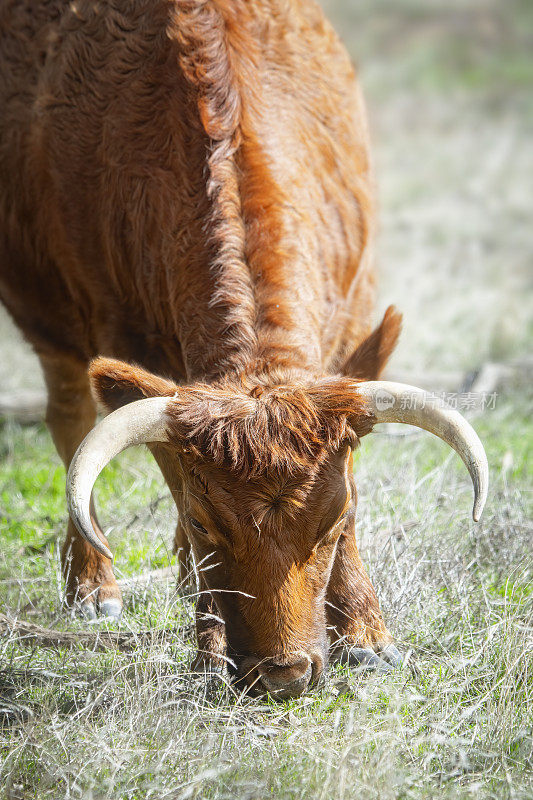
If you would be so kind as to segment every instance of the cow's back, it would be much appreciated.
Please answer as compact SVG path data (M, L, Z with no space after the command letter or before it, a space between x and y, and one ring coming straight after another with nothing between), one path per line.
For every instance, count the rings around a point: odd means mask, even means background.
M347 57L318 9L311 2L200 0L172 3L159 1L43 2L29 12L20 3L0 3L3 35L0 39L0 295L37 349L59 348L86 359L99 352L139 361L167 373L207 374L221 354L201 342L220 340L225 330L228 354L255 336L276 344L276 330L293 330L294 349L302 348L311 362L328 361L368 318L371 277L360 269L370 238L372 213L364 114ZM343 302L359 270L358 292L351 306Z

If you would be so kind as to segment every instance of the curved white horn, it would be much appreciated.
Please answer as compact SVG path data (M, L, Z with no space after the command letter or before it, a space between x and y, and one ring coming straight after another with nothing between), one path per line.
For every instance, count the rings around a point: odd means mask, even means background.
M449 407L441 400L419 388L400 383L384 381L368 381L357 385L357 392L366 399L369 407L378 422L396 422L410 424L431 432L447 443L460 455L470 474L474 489L473 520L479 521L487 498L489 477L487 459L482 443L472 427L459 412Z
M92 489L99 474L112 459L129 446L150 442L168 442L166 427L165 413L170 397L156 397L135 401L116 410L110 414L91 430L79 446L68 469L66 489L69 514L80 533L96 550L112 560L112 554L96 533L93 527L90 514L90 501Z

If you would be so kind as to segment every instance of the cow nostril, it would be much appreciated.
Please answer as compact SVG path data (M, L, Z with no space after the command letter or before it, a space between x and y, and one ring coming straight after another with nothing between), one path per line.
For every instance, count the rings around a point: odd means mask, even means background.
M312 667L310 659L308 657L290 665L280 665L268 667L259 666L258 671L260 676L261 682L270 694L280 698L296 697L304 693L310 682L312 675Z
M279 683L283 685L302 678L310 671L311 665L310 659L306 657L293 664L287 665L276 665L268 667L258 667L262 676L267 676L272 683Z

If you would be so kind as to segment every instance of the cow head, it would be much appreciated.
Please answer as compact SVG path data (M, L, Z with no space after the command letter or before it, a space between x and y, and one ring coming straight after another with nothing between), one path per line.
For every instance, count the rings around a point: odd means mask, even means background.
M289 694L298 694L320 675L327 658L325 595L344 516L353 511L350 452L378 421L407 421L435 432L456 448L470 468L476 490L476 514L485 494L483 449L475 433L458 413L431 404L414 411L403 401L406 388L417 394L420 390L382 382L359 383L347 377L330 377L305 381L296 375L282 383L267 377L179 387L131 365L107 359L96 359L90 373L96 394L109 410L117 409L89 434L73 460L68 479L70 512L81 533L102 553L111 556L92 528L88 508L91 488L100 469L128 444L148 442L173 493L201 575L201 585L212 594L225 625L228 653L239 674L256 677L270 690L286 687Z
M325 595L338 538L343 527L344 515L353 507L348 470L349 446L342 445L311 470L269 470L248 477L183 456L174 461L179 482L176 498L180 516L189 538L203 586L210 590L225 625L227 652L238 674L252 684L260 674L263 683L286 682L305 689L310 679L319 678L327 659Z

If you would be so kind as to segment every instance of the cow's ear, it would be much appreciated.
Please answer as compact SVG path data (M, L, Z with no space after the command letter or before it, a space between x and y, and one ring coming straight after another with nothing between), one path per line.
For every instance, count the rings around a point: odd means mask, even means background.
M89 369L89 377L93 393L97 401L110 411L114 410L133 401L145 398L159 396L171 396L177 391L177 386L172 382L156 375L138 366L121 361L102 357L98 357L91 362Z
M346 360L341 369L342 374L362 380L376 380L380 375L397 343L400 334L402 322L402 316L394 306L389 306L385 312L382 322L357 348Z

